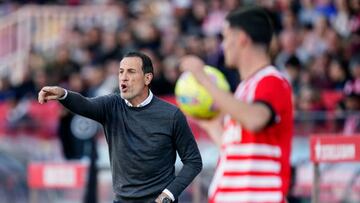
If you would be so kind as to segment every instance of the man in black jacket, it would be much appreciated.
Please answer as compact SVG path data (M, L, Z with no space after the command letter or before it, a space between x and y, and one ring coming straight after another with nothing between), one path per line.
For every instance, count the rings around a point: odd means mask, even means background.
M151 59L140 52L131 52L124 56L120 63L119 74L119 82L120 94L113 94L92 98L86 98L77 93L66 90L60 87L43 87L39 93L38 99L41 104L49 100L59 100L67 108L77 114L96 120L104 126L105 135L109 146L110 161L113 180L113 188L115 195L115 202L175 202L180 194L192 181L202 169L202 160L194 137L182 112L176 107L161 100L151 93L149 86L153 77L153 69ZM176 177L175 168L176 153L177 151L184 165Z

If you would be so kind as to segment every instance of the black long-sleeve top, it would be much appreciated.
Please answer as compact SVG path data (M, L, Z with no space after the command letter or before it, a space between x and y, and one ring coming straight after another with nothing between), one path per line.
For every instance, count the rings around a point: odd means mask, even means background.
M194 137L182 112L175 106L165 102L154 96L152 100L148 105L141 107L131 107L126 104L119 94L112 94L104 96L92 98L86 98L75 92L68 91L68 95L65 99L60 101L65 107L75 113L97 121L103 125L107 142L109 147L110 161L115 199L124 202L136 200L139 202L147 202L154 199L166 188L177 198L180 194L192 181L202 169L202 160L196 143ZM175 169L176 153L177 151L182 162L183 166L179 173L175 177Z

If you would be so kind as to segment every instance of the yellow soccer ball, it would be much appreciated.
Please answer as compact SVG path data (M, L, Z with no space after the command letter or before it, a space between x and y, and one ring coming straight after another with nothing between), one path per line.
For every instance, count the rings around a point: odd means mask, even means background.
M193 117L200 119L209 119L215 117L219 112L214 103L213 99L203 86L198 83L191 73L186 71L187 72L182 73L176 83L175 90L175 94L177 103L180 109L186 114ZM217 69L213 67L209 66L205 66L204 69L205 73L209 76L210 80L219 88L226 91L230 91L230 87L224 75Z

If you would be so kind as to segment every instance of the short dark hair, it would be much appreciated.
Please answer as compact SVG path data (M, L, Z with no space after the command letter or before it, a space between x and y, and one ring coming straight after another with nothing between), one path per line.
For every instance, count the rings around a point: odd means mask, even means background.
M301 63L297 56L293 55L292 55L286 60L285 65L286 66L291 66L296 68L294 69L301 69Z
M254 43L257 44L263 45L267 48L269 48L271 41L273 33L273 28L272 23L265 9L261 7L257 6L252 6L248 7L244 7L229 13L225 19L229 22L230 27L234 28L238 28L242 30L247 33Z
M152 61L151 61L150 57L143 53L135 51L131 52L127 52L129 53L125 54L123 58L128 57L139 57L142 61L142 69L144 73L150 73L154 74Z

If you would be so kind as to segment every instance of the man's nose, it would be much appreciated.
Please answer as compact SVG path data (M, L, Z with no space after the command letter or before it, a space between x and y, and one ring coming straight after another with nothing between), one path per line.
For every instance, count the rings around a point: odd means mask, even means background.
M125 73L121 73L123 74L119 75L119 79L122 81L127 81L128 79L128 75Z

